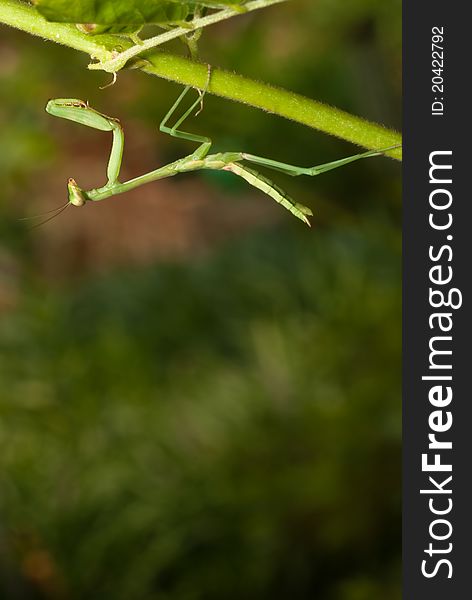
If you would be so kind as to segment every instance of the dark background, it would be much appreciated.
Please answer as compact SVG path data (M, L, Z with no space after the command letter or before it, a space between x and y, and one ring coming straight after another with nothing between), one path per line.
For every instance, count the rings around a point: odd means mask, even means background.
M426 597L433 600L446 597L452 600L465 598L470 592L470 558L472 487L470 483L470 424L472 420L470 398L470 347L472 287L470 273L470 175L468 133L469 97L464 92L464 41L468 35L468 26L461 9L433 0L425 11L416 3L405 4L404 19L404 102L405 112L404 225L404 267L403 356L404 402L403 525L404 599L409 600ZM452 375L453 399L449 407L453 420L452 428L441 435L452 442L452 449L442 453L441 461L452 463L452 511L443 517L450 521L453 529L451 537L442 541L434 540L429 533L430 524L441 516L432 514L428 505L431 495L419 493L421 489L431 489L430 475L441 483L443 473L421 472L421 455L428 452L429 416L434 409L428 400L428 393L434 382L421 380L422 375ZM461 290L463 301L461 309L451 310L453 323L450 346L452 353L443 364L452 363L452 370L429 371L430 339L438 334L437 328L431 330L428 317L437 310L429 305L429 288L437 288L430 279L429 247L439 248L446 243L452 243L453 257L450 266L454 277L447 287ZM429 183L429 153L438 150L453 151L448 158L452 167L452 185L445 186L453 193L453 202L450 210L453 220L451 229L442 232L429 226L429 194L442 186ZM443 54L444 60L444 115L440 117L431 115L431 105L437 93L432 91L432 27L444 28ZM432 578L423 577L421 570L422 560L427 559L427 572L440 558L452 560L453 578L448 578L449 568L444 564L440 565L437 575ZM430 558L425 552L431 543L435 551L453 548L449 554L437 553ZM431 529L437 536L440 524ZM437 509L439 502L437 496L433 504Z
M36 230L18 218L40 213L64 202L67 177L74 177L84 188L103 184L109 135L47 116L43 108L50 97L77 97L124 122L126 136L124 177L134 176L189 153L194 146L159 133L158 125L180 87L137 72L121 73L115 86L99 91L109 76L86 70L87 56L2 28L0 35L0 412L0 595L1 599L237 600L392 600L400 596L400 251L400 165L382 157L360 162L314 179L272 175L279 185L315 211L311 230L269 199L228 174L201 173L162 181L82 209L69 208L59 218ZM400 127L401 61L401 6L398 0L309 0L286 3L206 30L201 41L201 60L296 91L392 127ZM260 111L207 96L203 113L186 128L213 137L217 150L242 150L307 167L357 152L355 147Z

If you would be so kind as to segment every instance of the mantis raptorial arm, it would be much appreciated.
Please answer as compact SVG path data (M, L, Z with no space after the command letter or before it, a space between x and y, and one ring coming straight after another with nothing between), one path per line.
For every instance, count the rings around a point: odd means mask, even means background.
M113 132L113 141L107 171L107 182L104 186L87 191L81 189L74 179L68 179L68 203L77 206L82 206L88 201L98 201L128 191L145 184L160 179L173 176L179 173L205 169L229 171L240 177L275 200L297 217L309 225L308 217L313 214L308 207L295 202L282 190L269 179L253 169L241 164L247 161L293 176L303 175L314 176L360 159L381 155L397 146L366 152L335 161L308 168L294 166L243 152L232 152L209 154L212 143L209 138L185 132L178 128L202 101L200 96L171 128L167 125L191 87L186 87L166 115L160 125L160 130L175 137L199 143L198 147L193 153L160 168L123 183L118 180L121 167L124 139L123 131L118 120L107 116L93 109L85 102L75 99L58 99L49 101L46 108L49 114L77 122L99 130Z
M117 181L121 167L124 144L124 134L120 122L116 119L107 116L91 108L88 103L77 99L55 99L48 102L45 110L51 115L74 121L93 128L103 131L113 131L113 141L107 169L108 185L112 186Z

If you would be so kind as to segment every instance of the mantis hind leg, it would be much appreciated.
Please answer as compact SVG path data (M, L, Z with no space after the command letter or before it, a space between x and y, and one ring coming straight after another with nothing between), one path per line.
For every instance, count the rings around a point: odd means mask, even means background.
M203 159L208 153L212 144L212 140L207 137L194 134L180 130L179 127L193 112L199 105L200 107L196 114L197 115L201 112L203 105L203 99L210 82L211 73L209 67L208 74L208 78L205 87L202 91L198 91L198 97L182 116L176 122L172 127L168 127L167 124L172 116L174 114L188 92L192 87L187 85L166 115L160 124L160 131L177 138L200 143L200 145L192 155L196 159Z
M258 164L274 170L282 172L288 175L295 176L303 175L314 176L337 168L360 159L383 155L386 152L400 146L396 145L390 147L378 150L373 150L358 154L342 159L307 168L292 165L276 161L262 157L245 153L242 154L243 160Z

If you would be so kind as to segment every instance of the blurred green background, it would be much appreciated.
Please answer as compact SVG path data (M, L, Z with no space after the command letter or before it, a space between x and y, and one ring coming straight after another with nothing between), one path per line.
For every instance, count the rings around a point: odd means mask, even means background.
M179 86L136 72L121 73L115 86L99 90L109 79L106 74L86 71L86 56L4 28L0 29L0 597L5 600L392 600L400 597L400 297L400 165L382 158L363 161L314 179L273 176L297 201L310 205L315 214L311 231L268 198L228 174L194 174L163 181L83 209L71 208L41 229L19 220L64 203L66 178L73 177L84 187L103 184L109 135L45 115L44 106L51 97L79 97L123 121L126 135L124 176L134 176L189 153L193 145L159 134L157 125L179 91ZM206 30L200 44L202 60L310 96L398 129L401 91L401 0L295 0ZM354 153L355 148L309 129L250 108L207 96L203 113L186 128L213 137L217 150L242 150L307 167Z

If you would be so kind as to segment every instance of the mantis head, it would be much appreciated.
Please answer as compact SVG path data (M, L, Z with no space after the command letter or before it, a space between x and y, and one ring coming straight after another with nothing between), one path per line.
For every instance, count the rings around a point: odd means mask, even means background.
M74 179L70 178L68 181L68 203L77 206L82 206L86 203L87 199L85 194L81 188L78 185Z

